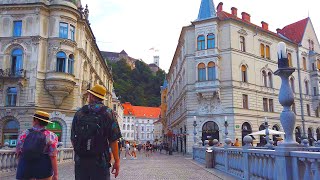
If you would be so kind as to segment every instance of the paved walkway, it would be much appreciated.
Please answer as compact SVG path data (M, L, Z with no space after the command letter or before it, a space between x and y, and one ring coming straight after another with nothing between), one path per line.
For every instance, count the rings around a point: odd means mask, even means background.
M141 180L145 179L154 180L209 180L229 180L236 179L231 176L229 176L217 170L212 170L206 169L201 165L193 161L191 157L187 157L180 155L175 154L171 156L162 154L160 154L157 152L147 159L142 152L141 154L137 153L139 158L135 160L126 159L126 160L121 159L121 165L120 174L115 180L134 180L138 179ZM59 165L59 180L74 180L74 167L73 162L68 162ZM3 179L10 180L16 179L12 176ZM111 179L115 179L113 176Z

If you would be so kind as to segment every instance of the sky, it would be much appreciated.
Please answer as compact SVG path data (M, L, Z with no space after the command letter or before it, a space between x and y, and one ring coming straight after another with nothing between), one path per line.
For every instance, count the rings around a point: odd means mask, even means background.
M153 62L153 55L160 55L160 68L168 72L172 61L182 27L190 25L198 16L201 0L82 0L82 6L89 5L89 20L99 47L101 51L119 52L125 50L129 56L137 59L141 59L148 64ZM311 19L317 35L320 36L320 12L315 0L270 0L266 1L258 0L213 0L215 7L221 2L223 2L223 10L230 13L232 7L238 8L238 17L241 17L241 12L248 12L251 16L251 22L260 26L262 21L268 22L270 31L276 32L276 28L282 28L287 25L303 19L309 16Z

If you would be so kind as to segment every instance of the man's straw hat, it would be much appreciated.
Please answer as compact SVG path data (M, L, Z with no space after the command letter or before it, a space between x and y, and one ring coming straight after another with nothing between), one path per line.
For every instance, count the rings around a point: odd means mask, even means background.
M101 99L106 99L105 96L107 91L106 88L98 84L96 85L89 90L87 90L88 92L97 97Z

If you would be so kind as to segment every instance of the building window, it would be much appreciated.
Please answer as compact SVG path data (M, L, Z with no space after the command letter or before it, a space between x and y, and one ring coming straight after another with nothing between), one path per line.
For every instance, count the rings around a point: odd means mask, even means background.
M241 66L242 78L242 82L247 82L247 67L244 65Z
M319 106L315 111L315 116L318 117L319 117ZM319 138L318 140L320 140Z
M307 70L307 66L306 59L307 58L303 57L303 70Z
M198 36L197 40L198 46L198 50L204 50L205 48L205 37L203 35L199 35L201 36Z
M320 70L320 59L317 59L317 68L319 72Z
M267 44L266 47L266 57L267 59L271 59L270 56L270 48Z
M15 120L11 119L5 123L4 124L2 131L3 144L5 143L9 143L9 147L15 147L17 144L18 135L19 131L19 122Z
M269 99L269 112L274 112L274 110L273 99Z
M70 54L68 60L68 73L70 74L74 74L74 58L73 54Z
M272 88L273 87L273 83L272 74L273 73L269 72L268 73L269 87Z
M75 41L75 27L72 25L70 25L70 35L71 35L70 39L73 41Z
M62 127L60 123L56 121L52 121L54 122L48 124L46 127L46 129L47 129L54 133L58 136L58 141L61 142L62 138L61 140L62 136Z
M265 56L265 48L264 44L260 44L260 54L263 59Z
M23 57L22 59L23 52L22 50L18 48L19 49L15 49L12 51L11 58L11 72L10 74L14 76L16 76L21 75L23 67Z
M305 81L305 85L306 95L309 95L309 85L308 81Z
M292 60L292 58L291 53L288 53L287 57L288 59L288 63L289 67L293 67Z
M290 79L290 85L293 92L294 94L295 92L294 78L292 76Z
M262 77L263 77L262 81L264 86L267 87L267 76L266 71L263 70L262 73Z
M130 125L128 124L127 126L127 130L130 130Z
M66 23L60 22L59 35L60 39L61 38L67 39L68 37L68 24Z
M264 112L268 112L268 99L267 98L263 98L263 108Z
M292 110L296 115L296 107L294 102L292 105Z
M309 40L309 49L310 51L314 51L314 44L313 40Z
M13 24L14 28L13 26L13 36L16 37L20 37L22 33L22 21L14 21Z
M243 98L243 107L244 109L248 109L248 95L243 94L242 96Z
M240 36L240 50L244 52L246 51L245 48L245 38L242 36Z
M59 72L65 72L66 60L66 54L63 52L58 52L57 55L57 64L56 71Z
M122 129L125 130L125 126L126 127L124 123Z
M208 67L208 79L209 81L216 80L216 70L215 63L213 62L209 62Z
M131 130L134 130L134 125L131 125Z
M213 34L209 34L207 37L207 43L208 49L212 49L215 48L215 35Z
M141 126L141 131L144 131L144 126Z
M116 108L116 104L113 104L113 111L114 111L118 110Z
M205 64L204 63L200 63L198 66L198 80L201 81L205 81L206 79L206 73Z
M7 90L6 102L6 106L9 106L13 107L11 106L16 106L17 98L17 88L13 87L9 87Z
M316 87L313 87L314 96L315 96L319 95L317 94L317 90Z
M310 105L309 104L305 105L307 106L307 115L310 116L311 116L310 109Z

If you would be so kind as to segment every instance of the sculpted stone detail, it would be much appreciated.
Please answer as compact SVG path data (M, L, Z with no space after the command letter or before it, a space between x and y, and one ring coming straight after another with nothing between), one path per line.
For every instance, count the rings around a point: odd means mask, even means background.
M249 34L245 31L247 30L241 29L237 32L242 35L247 36Z
M199 106L198 110L199 114L211 114L216 112L220 112L223 110L222 107L220 99L220 95L219 91L216 91L214 92L198 93L197 96L199 102Z

